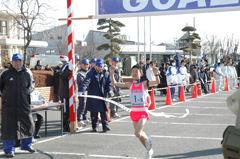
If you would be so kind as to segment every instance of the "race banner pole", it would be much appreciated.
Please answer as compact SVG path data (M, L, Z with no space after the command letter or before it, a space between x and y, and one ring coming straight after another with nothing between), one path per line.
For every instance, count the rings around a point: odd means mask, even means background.
M72 7L73 0L67 0L67 14L68 18L67 23L68 29L67 34L68 32L68 52L69 64L69 68L73 68L69 77L69 108L70 126L70 133L75 133L76 131L76 107L75 109L76 102L75 104L76 100L74 98L74 85L75 81L74 77L75 65L75 56L73 38L74 40L74 35L73 26L71 18L73 17L73 5Z

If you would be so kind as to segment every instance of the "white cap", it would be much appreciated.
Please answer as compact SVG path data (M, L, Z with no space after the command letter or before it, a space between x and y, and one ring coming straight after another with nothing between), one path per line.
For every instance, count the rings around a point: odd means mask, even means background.
M61 65L63 64L60 60L58 63L58 65L62 64Z

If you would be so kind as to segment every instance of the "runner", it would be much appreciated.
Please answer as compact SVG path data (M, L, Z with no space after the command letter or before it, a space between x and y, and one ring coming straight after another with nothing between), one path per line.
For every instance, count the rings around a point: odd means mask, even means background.
M127 87L130 89L131 93L130 98L132 107L131 110L130 115L132 122L133 120L133 124L135 131L135 136L139 138L140 141L147 150L147 159L150 159L153 153L152 146L151 137L146 135L143 131L144 126L147 120L149 120L149 116L148 107L149 107L151 102L150 99L148 92L147 92L149 85L155 85L160 83L158 71L159 70L155 67L152 68L155 76L156 76L156 81L141 80L142 70L140 66L136 65L132 67L131 75L133 79L133 83L129 82L123 83L116 82L114 75L115 68L114 66L110 67L109 72L110 70L111 80L113 85L119 87Z

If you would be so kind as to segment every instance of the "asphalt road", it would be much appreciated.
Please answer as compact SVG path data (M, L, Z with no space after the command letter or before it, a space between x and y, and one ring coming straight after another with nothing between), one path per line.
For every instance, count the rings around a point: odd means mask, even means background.
M186 113L186 109L189 109L190 113L186 118L167 118L150 116L150 119L145 126L144 130L146 134L152 136L153 149L154 151L153 158L172 159L191 158L198 159L223 159L222 151L220 142L221 142L223 132L228 125L234 125L236 118L228 109L225 102L227 97L237 90L232 90L228 92L221 92L214 94L208 94L196 99L190 98L191 94L190 93L186 93L187 102L172 102L175 104L171 106L164 106L166 97L159 96L159 91L157 91L156 98L157 107L158 109L153 112L163 112L175 115L181 115ZM98 132L96 133L91 132L91 127L90 125L75 134L71 134L65 133L64 136L60 136L60 112L53 111L48 113L48 136L44 136L44 125L42 126L40 134L43 137L37 141L33 146L37 151L37 153L31 154L27 152L17 149L15 159L77 159L82 158L86 159L103 158L109 159L126 158L137 158L141 159L145 158L146 153L145 149L134 135L134 130L128 113L120 109L121 118L115 119L110 124L111 131L103 134L101 125ZM130 102L129 97L122 99L122 104L130 108ZM5 158L5 156L1 150L0 154L0 158ZM0 142L0 149L3 148L1 140ZM124 94L128 94L128 91L124 90Z

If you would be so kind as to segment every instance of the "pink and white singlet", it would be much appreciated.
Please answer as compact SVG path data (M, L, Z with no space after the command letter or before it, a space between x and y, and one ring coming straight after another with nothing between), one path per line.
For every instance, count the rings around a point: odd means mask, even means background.
M143 118L147 118L145 119L149 120L148 106L149 107L151 103L149 94L148 94L147 90L145 90L144 86L144 82L142 82L138 85L140 86L135 86L135 84L133 83L131 84L130 91L131 91L130 95L131 105L131 109L130 116L132 121L135 122L139 121L139 119Z

